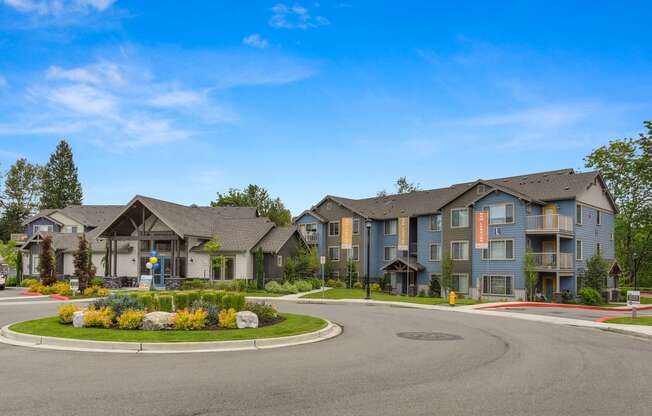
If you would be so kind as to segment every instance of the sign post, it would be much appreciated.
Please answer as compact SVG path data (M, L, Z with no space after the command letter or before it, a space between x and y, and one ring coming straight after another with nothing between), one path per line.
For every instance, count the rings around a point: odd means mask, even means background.
M631 306L632 312L632 318L635 319L637 318L637 306L640 305L640 291L627 291L627 306Z
M325 288L325 275L324 270L325 266L326 258L325 256L320 256L321 275L322 279L322 300L324 299L325 295L324 296Z
M70 289L74 292L72 293L78 293L79 291L79 282L78 278L71 278L69 282Z

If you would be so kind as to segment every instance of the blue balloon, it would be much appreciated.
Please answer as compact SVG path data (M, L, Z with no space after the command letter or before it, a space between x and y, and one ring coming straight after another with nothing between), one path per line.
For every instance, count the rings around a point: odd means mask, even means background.
M152 250L150 254L151 254L151 257L157 257L157 253L158 254L156 250Z
M158 270L160 267L160 263L157 263L152 265L153 269Z

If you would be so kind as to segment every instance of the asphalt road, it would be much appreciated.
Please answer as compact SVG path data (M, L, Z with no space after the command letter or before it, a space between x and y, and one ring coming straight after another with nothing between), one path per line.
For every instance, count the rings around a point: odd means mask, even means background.
M223 353L172 355L106 354L37 350L0 344L0 415L158 415L426 415L649 415L652 408L652 341L590 329L529 322L517 319L378 306L310 305L281 304L282 310L322 316L344 325L344 333L335 339L315 344L275 350ZM54 304L4 305L0 304L0 324L54 314ZM397 332L422 331L457 335L462 339L442 341L423 341L398 337Z
M518 313L551 316L591 321L596 321L601 318L614 317L631 317L631 311L607 310L600 310L573 308L539 307L510 307L506 308L495 308L491 310L502 312ZM652 316L652 309L638 310L638 316Z

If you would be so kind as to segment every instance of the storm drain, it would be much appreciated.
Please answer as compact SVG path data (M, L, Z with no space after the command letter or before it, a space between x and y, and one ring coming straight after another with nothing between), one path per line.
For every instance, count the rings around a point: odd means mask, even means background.
M464 339L460 336L452 334L437 332L402 332L397 334L397 336L403 338L420 341L448 341L460 340Z

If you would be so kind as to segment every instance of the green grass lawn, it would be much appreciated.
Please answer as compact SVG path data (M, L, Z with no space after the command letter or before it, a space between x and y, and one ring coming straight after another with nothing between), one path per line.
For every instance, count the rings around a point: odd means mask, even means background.
M440 304L448 304L448 299L438 298L404 296L392 295L376 292L372 292L372 300L402 302L420 304L429 304L433 305ZM366 292L360 289L334 288L336 289L325 290L324 295L324 299L364 299L366 296ZM479 303L479 301L472 299L461 299L457 298L456 304L463 305L470 305ZM302 296L302 298L318 299L322 299L322 292Z
M34 335L101 341L140 342L188 342L211 341L242 340L269 338L274 338L309 333L323 328L328 324L324 320L316 317L292 314L282 314L286 319L279 323L262 328L203 330L191 331L168 330L158 331L128 330L96 328L74 328L70 325L60 324L57 317L51 317L28 321L12 325L10 329L14 331Z
M137 293L150 293L158 295L172 295L175 293L201 292L202 290L197 289L189 290L175 290L170 291L164 290L144 291L140 291L136 289L121 289L112 291L112 293L120 294ZM277 297L282 296L285 294L272 293L262 290L264 291L260 291L226 292L229 293L235 293L242 294L246 296L265 297ZM214 291L217 289L205 289L202 291L207 292Z
M611 319L605 322L618 324L639 325L652 325L652 316L642 316L635 319L628 317L617 318Z

